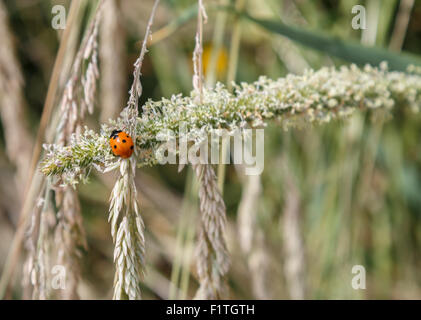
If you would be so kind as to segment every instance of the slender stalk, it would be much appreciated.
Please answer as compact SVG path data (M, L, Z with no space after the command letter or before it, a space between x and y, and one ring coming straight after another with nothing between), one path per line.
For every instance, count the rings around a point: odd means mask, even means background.
M48 266L56 254L57 262L68 270L66 278L66 289L59 292L63 298L72 299L78 298L77 287L80 276L79 259L79 247L87 247L78 198L76 191L69 186L61 187L47 182L44 199L45 205L42 211L39 224L38 243L36 250L32 250L33 246L29 246L29 252L26 265L29 272L36 281L31 281L34 287L33 298L46 299L52 296L49 284L49 270ZM65 146L70 143L72 135L76 133L78 141L80 131L86 112L92 113L93 109L96 90L96 82L99 75L97 60L97 40L98 28L103 1L101 0L98 4L86 33L73 61L72 69L63 92L58 113L60 120L55 127L49 126L54 132L54 140L57 145ZM46 222L51 219L49 215L53 206L56 214L52 218L57 220L53 228ZM55 190L55 206L50 205L53 201L50 194ZM31 228L30 239L35 238L35 229ZM86 70L82 70L82 61L88 62ZM55 240L57 245L53 247L49 246ZM31 266L32 260L36 261ZM33 214L37 214L36 209Z
M187 229L184 245L183 263L182 266L180 284L180 299L187 299L189 281L190 279L190 263L194 252L193 248L194 238L196 233L195 228L191 227ZM192 213L195 211L192 209L188 210ZM197 210L197 205L193 207ZM197 194L197 190L195 190L195 194ZM193 216L194 221L195 216Z
M42 143L44 139L46 129L52 114L54 103L54 99L56 94L59 81L60 71L62 67L64 56L66 52L67 45L72 28L76 17L76 13L80 5L80 0L72 1L66 26L63 33L62 39L53 68L52 75L50 80L46 98L44 105L39 127L36 138L29 173L29 177L32 177L37 165L41 151ZM25 189L29 189L27 185Z
M48 219L47 215L49 214L48 210L50 209L51 199L51 179L47 177L46 187L44 191L44 203L40 215L39 227L39 231L38 238L36 242L36 250L34 266L35 272L30 272L34 274L32 281L34 288L32 298L35 299L45 300L50 298L48 286L49 279L47 270L49 269L48 264L49 260L48 255L47 239L49 230L48 229Z
M283 239L284 271L290 297L290 298L295 300L304 299L306 291L305 284L305 263L304 246L302 238L300 220L301 202L299 189L289 167L286 158L283 162L283 172L285 191L284 189L285 199L285 204L283 210L282 220L280 223L282 230Z
M199 193L201 220L198 244L197 249L197 269L200 285L195 297L197 299L220 299L226 295L225 284L225 276L229 268L229 256L224 237L225 233L225 225L226 221L225 206L222 196L217 187L216 178L212 165L207 164L195 163L193 168L199 181ZM203 90L202 63L203 41L203 23L207 19L205 10L202 0L198 0L198 17L196 37L196 44L193 56L194 71L193 80L193 86L198 95L195 99L199 104L203 104Z
M389 49L399 52L401 51L404 41L408 26L411 14L414 4L415 0L401 0L399 9L394 29L392 34L391 39L389 46Z
M176 254L171 276L173 286L171 288L170 297L175 300L175 292L178 282L180 282L180 290L181 296L178 298L185 299L187 298L188 285L190 277L190 262L193 252L192 248L195 234L195 229L191 227L192 222L195 218L192 214L196 208L196 204L193 199L194 195L197 195L196 179L195 179L189 167L187 179L187 184L184 199L185 206L182 211L183 213L181 219L180 226L177 233L177 241ZM225 26L227 14L225 11L219 11L216 20L210 65L207 69L209 71L206 76L206 81L208 86L213 86L215 81L215 76L216 64L220 49L221 49ZM185 225L181 224L184 220L188 223ZM226 0L221 0L222 5ZM177 251L180 255L180 257L177 256Z
M116 118L121 111L124 105L126 96L126 76L125 69L126 55L125 51L126 39L126 35L122 23L122 14L117 0L108 0L104 5L102 22L100 28L101 47L100 48L101 76L100 82L101 92L101 111L100 120L103 122Z
M202 57L203 51L203 23L207 20L207 16L204 8L202 0L198 0L197 29L195 39L196 45L193 54L193 67L194 71L193 78L193 87L198 93L198 99L199 103L202 103L203 89L203 61Z
M236 18L232 35L231 40L231 45L230 50L227 77L227 87L229 91L232 91L232 84L235 79L237 71L240 45L241 37L241 22L239 18ZM224 164L220 161L218 168L218 187L222 195L224 185L226 168ZM221 147L221 158L225 159L227 154L227 150L229 143L229 137L223 137ZM239 11L243 10L246 0L236 0L236 10Z
M0 88L0 112L4 134L4 139L6 146L7 157L15 164L16 168L15 180L19 186L25 186L27 175L28 166L31 158L31 150L33 143L31 133L28 128L25 113L27 105L24 96L23 91L24 81L21 68L18 61L15 48L13 41L13 35L10 29L6 9L2 2L0 2L0 39L2 39L2 45L0 51Z
M231 43L229 57L228 69L227 76L227 80L226 80L228 88L231 92L232 88L232 83L235 79L237 71L238 63L239 52L241 37L241 20L237 17L234 25L233 32L231 38ZM242 11L246 3L246 0L236 0L236 11Z
M185 240L183 245L184 249L183 254L183 261L181 270L180 285L180 299L185 299L187 298L189 279L190 281L190 265L193 254L194 242L194 238L197 230L193 227L196 225L196 213L198 209L198 204L197 200L198 196L198 187L197 180L193 178L193 173L190 167L189 173L191 177L190 181L191 181L190 189L187 195L188 207L186 211L188 214L185 221L189 223L186 231L185 229Z
M197 199L197 184L192 171L189 166L186 180L187 182L184 194L182 209L176 237L176 246L171 274L171 284L169 298L172 299L185 299L187 295L191 255L190 247L193 241L195 232L194 224L195 218L195 211L197 208L196 197Z
M226 24L228 13L224 10L218 11L215 23L214 33L213 37L211 54L209 64L207 68L208 71L206 77L206 82L207 86L213 86L216 81L216 77L217 63L220 53L222 47ZM224 6L227 4L227 0L220 0L220 5Z
M44 138L47 125L51 116L54 104L53 104L57 89L60 72L71 31L78 11L80 6L80 0L75 0L71 2L66 28L64 31L52 73L42 114L39 128L37 134L34 148L31 160L31 164L28 171L29 172L24 194L26 194L20 214L19 222L8 254L0 281L0 300L4 298L5 293L10 281L12 281L14 271L21 251L23 239L28 217L33 203L37 188L39 186L42 175L35 172L40 155L42 142Z
M361 42L364 44L369 45L374 45L376 42L378 26L378 22L380 18L380 7L381 5L380 0L370 0L368 1L367 10L367 24L368 24L366 29L362 30L361 38Z

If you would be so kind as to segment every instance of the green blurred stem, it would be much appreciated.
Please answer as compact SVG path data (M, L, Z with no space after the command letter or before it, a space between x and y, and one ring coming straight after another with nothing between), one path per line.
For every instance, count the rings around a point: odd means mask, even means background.
M377 37L378 29L378 23L380 16L380 6L381 8L380 0L370 0L367 5L367 28L362 30L361 42L366 45L371 46L375 45Z
M210 60L209 65L207 69L208 71L206 77L206 82L207 86L213 86L216 81L216 75L217 63L218 59L222 46L223 38L225 33L225 29L227 17L227 12L223 10L218 11L215 23L214 36L213 34L212 48ZM220 0L220 5L227 5L227 0Z
M189 218L187 222L189 223L190 227L187 228L186 234L186 238L184 246L183 261L181 273L180 286L180 296L179 298L183 300L187 299L188 288L190 276L190 264L193 253L193 245L195 234L196 228L191 226L192 220ZM194 214L197 209L197 202L194 201L197 199L197 183L194 183L189 203L190 207L188 211L192 217L190 218L194 219ZM194 179L194 182L197 182L197 179ZM192 199L193 194L194 198Z
M176 241L176 247L174 255L174 261L171 274L171 284L170 288L169 299L185 299L187 295L189 279L189 267L192 254L191 249L193 243L195 232L195 213L197 209L197 182L193 174L192 168L187 166L186 188L185 190L180 220L177 232ZM177 289L181 283L180 291ZM179 296L176 295L178 291Z
M389 49L395 51L400 52L402 48L407 30L411 14L414 4L414 0L401 0L399 9L394 29L392 34L391 39L389 46Z
M230 92L232 89L232 83L235 79L237 71L238 63L239 52L241 37L241 21L237 16L236 19L231 39L231 44L230 48L228 69L227 76L227 87ZM220 161L218 168L218 187L222 195L223 194L223 190L225 178L225 165ZM223 137L221 147L221 160L226 158L229 139L228 137ZM237 0L235 7L236 11L242 11L245 5L246 1L244 0Z
M382 1L380 9L380 15L381 19L379 19L378 23L377 42L376 40L377 45L384 47L387 46L387 39L389 35L389 31L394 20L395 11L397 0L391 0L387 1Z
M236 18L233 31L231 39L231 43L229 56L229 60L227 78L227 85L229 90L232 90L232 83L235 79L237 71L239 52L240 43L241 37L241 21L237 16ZM243 9L245 4L245 0L237 0L235 5L236 10L241 12Z

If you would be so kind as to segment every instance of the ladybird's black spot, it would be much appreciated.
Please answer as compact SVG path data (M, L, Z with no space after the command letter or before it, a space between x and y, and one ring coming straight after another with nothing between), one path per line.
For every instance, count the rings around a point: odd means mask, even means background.
M119 133L123 131L119 130L113 130L110 136L110 138L116 137L115 136Z
M133 144L130 148L132 151L134 148Z
M131 138L127 135L126 136L127 138Z
M117 145L114 145L114 149L118 148L117 147Z
M126 140L124 139L121 141L124 143L126 143Z

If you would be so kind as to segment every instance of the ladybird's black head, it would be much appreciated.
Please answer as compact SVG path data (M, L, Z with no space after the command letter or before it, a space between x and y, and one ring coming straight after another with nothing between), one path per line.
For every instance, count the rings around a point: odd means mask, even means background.
M118 135L118 133L123 132L120 130L113 130L110 136L110 138L112 138Z

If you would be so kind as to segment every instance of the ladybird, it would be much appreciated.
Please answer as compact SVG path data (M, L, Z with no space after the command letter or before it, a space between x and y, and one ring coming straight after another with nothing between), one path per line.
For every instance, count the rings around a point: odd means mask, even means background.
M110 141L109 141L113 154L122 158L129 158L132 154L134 150L134 144L132 138L126 133L120 130L113 130L110 136Z

